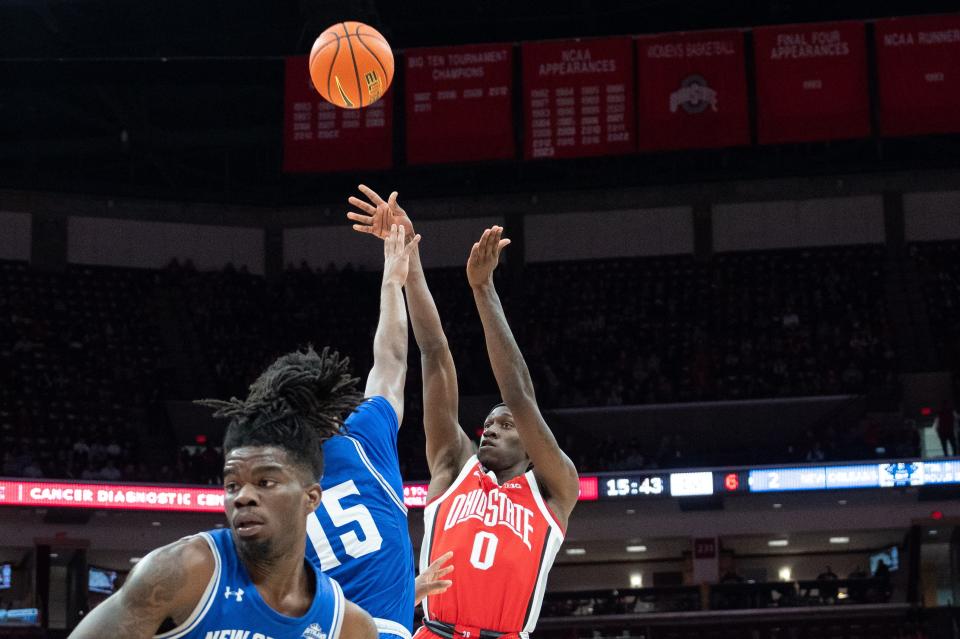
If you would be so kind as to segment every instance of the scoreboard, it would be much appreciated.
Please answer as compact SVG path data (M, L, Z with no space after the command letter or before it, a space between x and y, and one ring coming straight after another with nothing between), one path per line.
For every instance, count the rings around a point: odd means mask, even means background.
M603 500L633 498L706 496L720 494L739 494L850 489L877 489L954 484L960 484L960 460L946 460L938 461L885 461L877 463L751 467L682 472L653 471L626 473L607 473L598 475L599 498Z

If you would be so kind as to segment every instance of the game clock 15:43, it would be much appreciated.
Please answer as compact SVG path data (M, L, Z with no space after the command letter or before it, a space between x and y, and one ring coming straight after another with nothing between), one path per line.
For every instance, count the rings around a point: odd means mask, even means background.
M666 494L667 480L666 475L630 475L619 477L609 477L601 480L602 496L606 498L614 498L636 496L657 496Z

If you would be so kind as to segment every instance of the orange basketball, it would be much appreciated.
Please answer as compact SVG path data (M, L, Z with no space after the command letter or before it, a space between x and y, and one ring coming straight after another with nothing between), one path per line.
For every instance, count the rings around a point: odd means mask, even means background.
M394 58L389 44L379 32L364 23L349 21L335 24L324 31L314 43L309 59L309 68L313 84L323 98L336 106L351 109L363 108L375 102L386 92L392 81L394 72Z

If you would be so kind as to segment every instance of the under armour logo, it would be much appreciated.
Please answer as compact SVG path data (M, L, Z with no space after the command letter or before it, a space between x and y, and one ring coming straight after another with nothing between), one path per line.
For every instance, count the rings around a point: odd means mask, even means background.
M223 597L228 598L234 596L237 602L241 602L244 592L242 588L232 592L231 587L227 586Z

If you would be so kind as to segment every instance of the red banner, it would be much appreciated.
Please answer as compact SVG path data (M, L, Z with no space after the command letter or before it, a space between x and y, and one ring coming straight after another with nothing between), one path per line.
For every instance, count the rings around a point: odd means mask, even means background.
M881 134L893 136L948 132L960 132L960 15L926 16L880 20L876 22L875 31L879 80L880 118Z
M860 22L839 22L756 28L754 32L758 107L758 137L761 144L863 137L870 135L870 126L864 24Z
M486 44L457 47L411 49L406 52L406 157L409 164L507 159L513 159L515 152L513 120L511 112L511 96L513 92L513 47L509 44Z
M392 167L392 91L388 90L384 97L376 103L363 109L343 109L335 107L321 98L310 81L307 57L287 57L285 68L284 147L283 170L287 172L308 172L385 169Z
M522 43L523 89L526 158L564 158L628 153L636 150L633 96L632 39L624 37L616 38Z
M740 31L714 31L698 33L685 33L644 36L637 38L638 124L637 135L639 147L646 150L700 148L746 145L750 143L743 37Z

